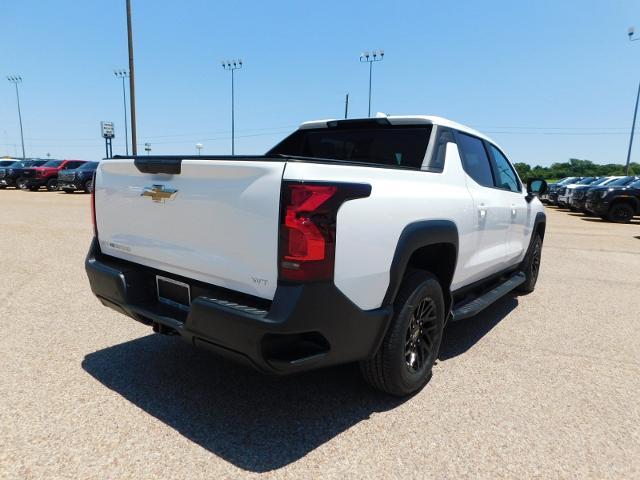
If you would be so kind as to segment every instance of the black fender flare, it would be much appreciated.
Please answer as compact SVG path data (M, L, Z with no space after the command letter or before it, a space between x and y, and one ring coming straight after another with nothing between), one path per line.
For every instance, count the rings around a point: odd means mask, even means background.
M455 258L452 272L454 272L457 263L459 243L459 232L454 222L449 220L426 220L410 223L404 228L399 237L389 272L389 284L382 305L387 306L392 305L399 289L410 259L414 252L421 248L439 244L449 244L455 247ZM451 303L450 292L451 278L448 285L443 285L443 291L446 296L445 301L450 308Z
M533 241L535 237L536 232L538 232L541 225L543 226L541 235L543 242L546 229L546 214L543 212L537 212L531 232L530 240L525 253L525 256L521 263L519 268L522 269L532 248Z

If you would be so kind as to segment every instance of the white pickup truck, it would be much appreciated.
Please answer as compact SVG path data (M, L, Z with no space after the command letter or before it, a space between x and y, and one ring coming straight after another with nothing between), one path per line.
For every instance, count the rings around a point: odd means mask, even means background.
M471 317L511 290L532 292L537 279L546 224L543 206L536 197L546 189L545 181L532 181L525 188L502 150L485 135L459 124L432 116L390 116L381 118L313 121L304 124L265 155L224 157L160 156L119 157L99 163L92 200L95 235L85 264L93 292L105 305L146 324L161 333L178 334L187 341L271 373L285 374L358 360L365 379L376 388L395 395L406 395L421 389L431 377L446 322Z

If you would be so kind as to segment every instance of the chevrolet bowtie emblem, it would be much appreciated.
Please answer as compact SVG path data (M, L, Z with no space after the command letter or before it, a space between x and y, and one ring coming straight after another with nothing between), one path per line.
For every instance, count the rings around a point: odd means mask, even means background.
M150 187L145 187L141 196L147 197L151 197L152 201L159 203L163 203L167 200L172 200L175 196L178 190L170 188L165 188L164 185L153 185Z

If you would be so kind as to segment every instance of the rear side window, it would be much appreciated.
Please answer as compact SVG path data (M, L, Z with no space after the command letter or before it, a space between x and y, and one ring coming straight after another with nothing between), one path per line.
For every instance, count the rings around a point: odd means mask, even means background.
M302 130L296 131L267 153L267 155L287 155L349 161L387 166L420 169L424 160L432 128L428 125L415 127L406 126L374 126L325 128Z
M464 168L468 175L476 181L480 185L488 187L494 187L494 183L490 161L482 140L463 133L458 132L457 137L457 144L461 151Z
M496 187L515 192L520 192L520 186L515 172L506 158L494 145L489 144L489 148L493 157L495 163L496 177Z

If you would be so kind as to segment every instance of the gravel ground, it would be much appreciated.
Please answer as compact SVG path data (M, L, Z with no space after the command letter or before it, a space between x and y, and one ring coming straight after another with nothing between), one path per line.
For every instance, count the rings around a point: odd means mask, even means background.
M507 296L478 317L449 327L432 381L424 391L404 401L385 398L366 388L353 365L287 378L272 378L238 367L189 346L176 338L152 335L150 329L101 306L89 290L82 263L91 237L88 195L0 190L0 316L5 326L0 341L0 479L249 478L259 476L278 478L640 478L640 222L620 226L549 209L541 275L536 292L528 296Z

